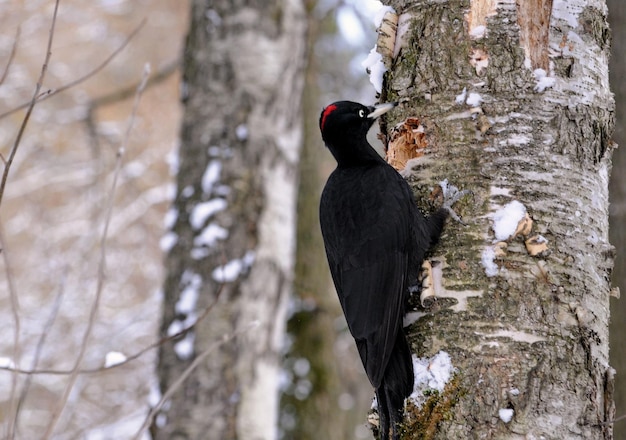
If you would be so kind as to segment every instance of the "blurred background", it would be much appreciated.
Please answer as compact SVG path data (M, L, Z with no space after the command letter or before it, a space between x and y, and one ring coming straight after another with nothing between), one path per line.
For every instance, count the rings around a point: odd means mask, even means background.
M136 359L112 369L100 368L140 352L156 341L161 298L164 222L174 192L172 171L175 167L178 132L181 115L179 63L183 48L189 11L188 1L154 0L61 0L47 77L41 91L46 94L82 78L86 80L37 103L12 166L0 211L0 322L4 323L0 338L0 366L10 366L17 357L21 369L42 371L36 375L21 375L14 389L13 374L0 370L0 437L14 425L19 439L35 439L48 427L52 411L67 385L67 375L52 373L71 370L81 346L99 281L103 281L100 304L82 367L95 371L79 375L54 432L54 439L131 439L159 396L154 370L156 350L149 350ZM321 107L339 98L374 103L375 93L361 64L374 44L376 36L373 18L380 5L376 0L308 0L310 47L305 104L305 143L302 153L299 237L299 254L286 357L281 424L284 438L300 438L297 431L307 422L297 416L306 412L306 405L334 403L330 408L340 408L324 422L341 424L348 438L371 438L364 416L373 397L328 278L315 215L320 188L334 164L319 139L317 121ZM0 0L0 75L9 67L5 78L0 80L0 153L6 161L26 112L19 107L29 102L41 71L54 4L52 0ZM620 250L626 248L626 179L626 153L620 147L615 151L611 190L611 240L618 250L614 284L623 287L626 267ZM626 4L619 0L608 0L613 37L612 77L617 106L616 143L623 144L624 65ZM626 316L625 300L612 299L612 364L617 370L617 417L626 414L626 332L621 324ZM100 244L109 203L117 154L128 130L135 91L148 64L151 78L144 92L124 154L106 244L106 277L99 276ZM327 347L298 343L315 333L334 343ZM615 439L626 439L626 419L615 424ZM11 414L19 407L17 423ZM14 330L19 329L16 352Z

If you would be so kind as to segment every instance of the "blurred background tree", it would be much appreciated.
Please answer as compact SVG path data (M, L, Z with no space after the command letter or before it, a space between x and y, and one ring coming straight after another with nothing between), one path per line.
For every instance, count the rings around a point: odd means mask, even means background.
M0 340L1 365L15 364L22 368L66 373L73 366L85 335L99 280L100 246L109 198L114 197L113 215L108 232L104 287L82 367L96 370L106 364L138 352L155 340L163 279L162 254L158 244L164 232L163 220L173 195L170 164L177 141L181 115L178 94L180 80L176 67L181 56L188 13L188 3L163 0L97 0L90 2L61 0L59 8L50 62L41 92L49 97L36 105L14 161L0 208L2 243L0 293L0 319L5 329ZM0 438L13 431L21 439L42 438L55 413L65 406L53 431L53 438L129 438L145 417L150 389L157 390L154 369L157 351L151 350L135 360L117 368L79 375L67 402L60 401L69 382L67 374L20 375L12 395L13 374L0 371ZM0 152L5 160L24 117L24 110L12 111L31 99L43 61L55 2L50 0L20 1L0 1L0 77L7 73L0 87ZM143 94L122 161L116 193L111 188L119 148L126 135L135 94L146 64L150 65L152 82ZM14 359L13 332L16 328L9 292L9 281L18 300L19 331L18 360ZM56 95L50 93L86 76L86 80ZM131 41L127 39L146 20Z

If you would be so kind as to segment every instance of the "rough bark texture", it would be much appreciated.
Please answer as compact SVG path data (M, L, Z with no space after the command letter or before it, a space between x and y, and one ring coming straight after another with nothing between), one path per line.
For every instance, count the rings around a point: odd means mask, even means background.
M420 356L431 356L442 350L449 352L457 372L442 393L431 394L422 408L413 408L404 438L612 439L614 370L608 364L609 292L614 250L608 241L608 177L610 172L614 105L608 82L609 34L604 0L556 0L552 1L478 0L421 1L397 0L390 2L407 29L398 29L395 52L380 100L404 100L406 104L388 118L383 128L391 128L409 118L419 119L423 132L419 158L410 161L405 172L421 200L444 178L462 188L473 189L476 199L455 205L469 226L451 222L433 258L439 261L443 279L437 288L439 301L409 329L414 351ZM494 249L493 213L514 199L524 204L534 222L531 231L498 247L496 273L489 277L480 261ZM539 234L547 239L548 251L532 257L523 240ZM500 409L513 409L511 421L500 415ZM537 68L548 70L548 80L539 81L543 74Z
M193 322L207 306L217 301L207 317L180 341L163 345L158 369L161 390L165 391L197 355L222 338L243 330L237 338L221 345L194 372L176 392L153 427L154 439L273 439L277 437L278 387L288 296L291 286L294 262L297 167L301 137L301 104L305 47L305 14L300 0L278 0L261 2L196 0L192 2L191 21L185 52L183 94L185 104L175 205L170 215L175 220L168 240L174 243L166 262L168 273L164 290L165 300L161 330L163 334L171 333ZM227 281L218 297L220 281ZM259 323L254 329L244 330L253 322ZM192 346L193 354L184 349Z

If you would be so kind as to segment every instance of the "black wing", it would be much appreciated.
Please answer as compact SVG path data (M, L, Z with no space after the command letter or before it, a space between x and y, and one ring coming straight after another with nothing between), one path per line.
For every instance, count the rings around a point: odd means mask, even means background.
M385 165L365 169L337 170L331 175L323 192L320 207L320 221L332 277L350 330L355 340L367 374L373 386L379 387L396 339L397 332L401 331L405 300L408 292L410 273L416 273L410 266L414 260L414 217L416 210L409 187L394 169Z

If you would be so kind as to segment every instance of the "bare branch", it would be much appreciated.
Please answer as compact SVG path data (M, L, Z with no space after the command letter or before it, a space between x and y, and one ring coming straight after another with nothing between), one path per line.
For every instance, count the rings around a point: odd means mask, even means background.
M39 78L36 85L33 95L15 141L5 164L0 185L0 206L11 165L14 159L38 96L44 80L51 54L51 50L54 34L59 3L60 0L56 0L48 40L46 53ZM14 335L13 362L18 366L20 357L19 342L20 326L19 309L19 305L16 293L11 281L10 270L5 250L3 256L7 272L7 277L9 285L11 301L11 307L15 326ZM13 414L17 413L17 402L15 402L15 395L17 384L17 377L13 374L10 396L9 420L14 420ZM15 424L10 421L7 436L8 439L13 439L15 435L14 428ZM8 63L5 75L9 67Z
M2 85L6 79L8 75L9 70L15 56L21 30L21 26L18 26L13 44L12 45L11 51L4 70L0 79L0 85Z
M200 364L204 359L216 349L238 336L250 330L258 325L258 320L249 324L242 329L229 335L224 335L221 340L214 343L206 350L197 356L189 366L181 374L162 396L158 403L151 409L139 430L132 439L139 440L142 434L153 422L155 416L161 409L163 405L171 396L183 383L187 378Z
M13 363L17 366L21 356L20 349L20 336L21 326L19 308L19 302L13 279L12 270L5 245L3 229L0 225L0 247L5 268L6 277L10 298L11 311L14 323L13 342ZM15 395L17 387L17 373L13 372L12 377L11 388L9 400L9 412L8 416L10 420L14 419L13 414L17 417L17 404L15 401ZM14 423L9 423L7 435L7 439L13 439L15 435L14 427Z
M147 352L162 345L168 341L175 340L184 336L190 331L194 329L210 312L217 303L224 286L224 284L219 284L214 300L193 323L174 334L164 337L157 341L145 347L134 354L129 356L123 361L107 367L102 367L87 369L80 369L78 374L94 374L120 367L129 363L137 359ZM55 370L43 369L39 370L35 369L26 370L7 366L0 366L0 371L3 370L19 374L36 375L71 375L73 370Z
M130 42L138 33L142 29L146 22L144 18L141 23L137 26L119 47L107 58L99 65L85 75L54 90L48 90L44 92L36 98L38 101L42 101L76 86L86 81L98 73L108 65ZM0 119L1 119L23 109L28 107L30 103L23 103L17 107L0 114Z
M31 370L34 370L37 366L47 337L56 319L61 304L65 289L65 283L69 268L66 266L62 274L60 286L56 295L48 318L43 328L35 350L34 358L31 364ZM28 375L21 391L14 417L12 421L13 425L10 429L10 432L16 432L16 428L18 424L20 410L27 395L32 381L32 375Z
M46 54L44 62L42 65L41 73L36 85L34 93L27 110L8 158L5 165L0 184L0 207L2 200L7 180L11 165L14 159L23 135L40 92L47 68L51 55L51 50L59 4L60 0L56 0L49 35Z
M92 109L101 106L107 105L127 99L132 97L138 86L138 84L131 84L131 85L93 99L88 106ZM177 58L164 66L153 75L151 75L146 85L146 89L162 82L171 76L180 66L181 61Z
M112 215L114 204L117 185L121 169L122 161L136 117L141 97L149 76L150 70L148 66L145 67L142 80L136 91L135 100L126 132L121 145L118 150L110 196L108 201L106 214L100 247L100 259L99 263L97 285L95 298L90 311L89 320L82 341L78 355L71 373L63 395L57 406L52 413L52 418L49 423L43 438L48 439L52 434L55 426L65 406L79 374L79 368L87 348L99 307L105 278L106 254L107 235Z

